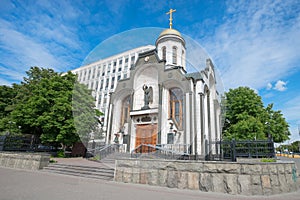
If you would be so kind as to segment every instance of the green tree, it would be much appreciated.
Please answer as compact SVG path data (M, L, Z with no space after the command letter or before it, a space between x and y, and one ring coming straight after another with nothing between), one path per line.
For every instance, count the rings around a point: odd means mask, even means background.
M28 77L24 78L24 82L22 82L17 92L14 108L11 114L12 119L22 126L22 132L36 135L37 138L40 138L41 142L58 146L60 145L64 148L73 144L79 140L77 127L74 122L76 121L73 117L73 109L72 105L74 85L79 85L78 87L84 88L82 93L85 101L89 101L91 104L82 104L81 109L90 111L86 116L85 122L93 124L92 128L98 124L97 120L95 116L96 111L92 105L94 100L85 86L77 83L76 76L70 72L63 75L55 72L51 69L45 69L36 67L32 67L27 73ZM91 129L83 133L88 135Z
M94 108L95 104L94 105L94 100L95 99L91 98L90 92L86 87L85 85L79 84L78 83L74 85L72 104L73 109L74 123L78 134L84 144L87 145L88 141L89 141L92 134L94 135L98 135L99 131L99 123L98 119L102 113Z
M12 134L13 132L14 134L19 132L19 129L15 122L11 119L10 114L12 112L14 103L15 96L16 98L18 85L14 84L11 86L4 86L6 85L0 86L0 135L6 134L8 133Z
M287 140L290 134L288 129L288 125L280 111L273 111L273 105L271 104L264 108L262 100L260 96L255 93L255 91L247 87L241 87L234 89L230 89L229 92L225 93L226 118L223 131L223 139L234 139L238 140L253 139L267 139L270 134L275 142L281 142Z

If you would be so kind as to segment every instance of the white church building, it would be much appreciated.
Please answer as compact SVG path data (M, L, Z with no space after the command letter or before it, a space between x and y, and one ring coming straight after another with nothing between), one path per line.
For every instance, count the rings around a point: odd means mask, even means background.
M155 46L149 45L127 51L73 70L78 76L78 81L85 84L91 89L96 100L96 106L104 115L102 120L106 144L123 144L128 153L145 144L170 149L174 151L187 153L191 155L205 155L204 140L210 141L220 139L221 129L221 110L214 67L211 60L207 58L205 69L199 72L188 73L186 67L186 55L188 51L185 40L179 32L172 28L172 19L170 16L170 27L160 33L155 42Z

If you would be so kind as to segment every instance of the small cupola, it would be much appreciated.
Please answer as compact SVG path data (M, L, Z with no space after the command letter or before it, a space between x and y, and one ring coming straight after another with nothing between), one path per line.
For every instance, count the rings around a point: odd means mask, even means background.
M162 31L156 41L156 47L158 54L159 58L165 61L166 63L166 69L176 67L182 67L185 71L186 69L186 54L185 41L183 37L181 36L180 32L174 29L173 30L172 23L173 19L171 14L177 10L170 9L168 13L170 16L169 22L170 20L169 28Z

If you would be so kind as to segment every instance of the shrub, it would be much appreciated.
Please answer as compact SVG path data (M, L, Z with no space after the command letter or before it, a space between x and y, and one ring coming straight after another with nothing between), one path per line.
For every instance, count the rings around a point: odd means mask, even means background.
M60 158L64 158L65 156L64 151L63 150L59 150L57 153L57 157Z
M276 159L272 158L263 158L262 157L261 162L276 162Z

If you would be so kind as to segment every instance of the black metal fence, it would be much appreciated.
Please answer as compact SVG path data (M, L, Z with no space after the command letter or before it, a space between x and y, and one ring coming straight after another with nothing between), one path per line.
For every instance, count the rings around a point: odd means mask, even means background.
M221 160L236 161L238 157L243 158L273 158L275 157L275 153L274 142L270 140L257 140L237 141L233 140L229 141L221 141L223 140L215 141L210 141L206 140L205 143L205 153L206 151L205 159L208 160Z
M34 152L32 151L39 152L50 152L55 150L55 148L51 146L41 144L38 140L37 141L33 135L20 136L16 136L6 135L4 136L0 136L0 151L27 151Z

